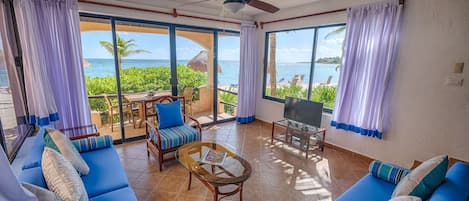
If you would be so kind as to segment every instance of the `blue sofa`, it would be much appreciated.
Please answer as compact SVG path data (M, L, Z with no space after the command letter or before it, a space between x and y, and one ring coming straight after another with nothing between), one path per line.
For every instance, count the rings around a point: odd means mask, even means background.
M428 200L429 201L469 201L469 164L457 162L449 169L446 175L446 180L436 189ZM335 200L340 201L387 201L390 199L396 184L391 183L368 174L360 180Z
M90 201L137 201L137 199L134 192L129 185L128 180L117 153L114 147L112 146L108 148L99 149L80 153L83 158L89 166L90 170L89 174L81 177L87 192ZM26 182L46 188L47 187L41 168L41 163L42 153L44 149L44 128L41 128L37 135L32 148L27 156L26 156L19 179L21 181Z

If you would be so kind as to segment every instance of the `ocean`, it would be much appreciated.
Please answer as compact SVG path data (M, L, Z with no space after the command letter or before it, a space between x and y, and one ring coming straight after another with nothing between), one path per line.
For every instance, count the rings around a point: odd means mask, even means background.
M309 83L309 75L310 63L277 63L277 80L281 83L287 83L296 75L304 75L303 85ZM89 67L85 67L85 75L91 77L99 77L115 75L114 60L112 59L106 59L84 58L89 63ZM222 73L218 73L218 81L220 86L229 86L238 84L239 66L239 61L231 61L221 60L219 63L222 69ZM314 83L325 83L330 75L332 79L331 83L338 83L339 72L336 69L337 64L315 64L315 72L313 78ZM170 60L155 60L133 59L123 59L122 66L123 69L134 67L140 68L153 67L170 66ZM186 65L189 60L178 60L177 63Z
M5 66L0 66L0 87L4 87L9 86L9 82L8 77L7 70Z

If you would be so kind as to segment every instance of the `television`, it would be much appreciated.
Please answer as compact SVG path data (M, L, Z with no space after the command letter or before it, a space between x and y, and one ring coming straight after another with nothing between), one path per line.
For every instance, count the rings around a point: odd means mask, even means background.
M321 127L321 122L323 107L323 103L315 102L307 100L296 98L290 97L286 97L285 99L284 114L284 118L288 120L292 120L298 122L311 126L317 127Z

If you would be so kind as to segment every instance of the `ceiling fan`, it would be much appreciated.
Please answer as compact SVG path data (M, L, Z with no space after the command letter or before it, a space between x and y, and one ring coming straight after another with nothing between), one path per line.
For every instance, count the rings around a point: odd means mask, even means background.
M279 8L269 3L259 0L224 0L223 4L224 8L228 10L233 13L236 13L243 8L246 4L248 5L267 12L272 13L279 11ZM203 0L199 1L196 1L181 5L183 6L191 4L195 4L210 1L212 0Z

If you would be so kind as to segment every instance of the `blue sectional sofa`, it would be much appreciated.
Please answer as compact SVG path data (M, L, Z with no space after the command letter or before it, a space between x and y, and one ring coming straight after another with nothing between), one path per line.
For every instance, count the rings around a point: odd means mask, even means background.
M112 145L111 147L84 152L80 153L83 158L89 166L90 170L89 174L81 177L87 192L90 201L137 201L135 194L129 185L128 180L115 148ZM46 188L47 187L41 168L41 163L42 153L44 149L44 128L41 128L34 141L34 145L25 159L21 173L19 177L20 181L26 182Z
M428 201L469 201L469 164L458 162L453 165L447 172L445 182L440 185L432 194ZM395 185L384 180L377 178L370 174L368 174L360 180L335 200L338 201L387 201L391 198Z

